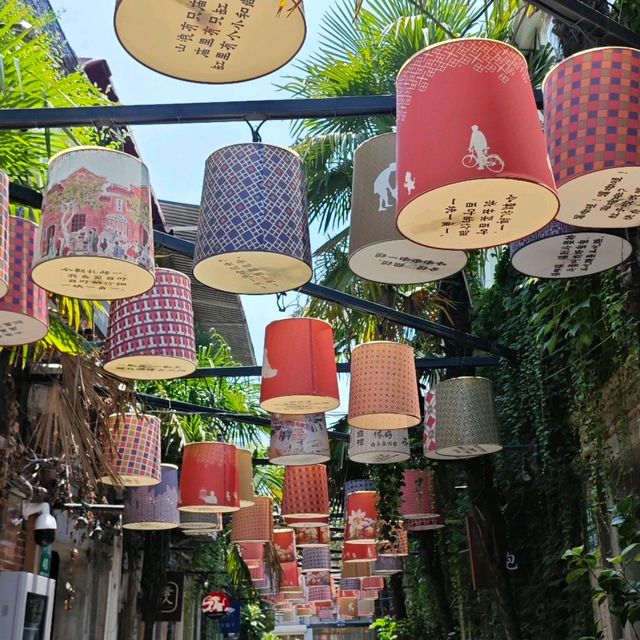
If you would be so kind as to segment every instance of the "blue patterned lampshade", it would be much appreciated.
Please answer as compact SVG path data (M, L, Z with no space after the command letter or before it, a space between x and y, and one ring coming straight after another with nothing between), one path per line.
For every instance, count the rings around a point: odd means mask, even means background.
M326 547L318 547L304 548L302 554L302 572L325 571L329 571L331 568L331 555L329 547L325 546Z
M197 280L215 289L242 294L272 294L296 288L311 280L312 272L305 183L301 159L295 152L285 148L259 143L247 143L228 146L214 152L207 160L194 260L194 275Z
M178 471L176 465L161 464L161 478L160 483L152 486L134 487L127 488L123 514L123 527L127 529L140 530L159 530L176 528L180 523L177 505L178 501Z

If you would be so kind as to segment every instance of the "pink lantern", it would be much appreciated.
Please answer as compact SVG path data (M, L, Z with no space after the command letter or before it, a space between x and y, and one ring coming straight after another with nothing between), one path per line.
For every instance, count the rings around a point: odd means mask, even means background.
M48 332L49 325L47 301L47 292L34 284L30 276L31 262L33 257L37 227L32 221L14 216L9 216L9 243L11 247L8 266L9 272L9 291L0 301L0 346L17 346L32 343L45 337Z

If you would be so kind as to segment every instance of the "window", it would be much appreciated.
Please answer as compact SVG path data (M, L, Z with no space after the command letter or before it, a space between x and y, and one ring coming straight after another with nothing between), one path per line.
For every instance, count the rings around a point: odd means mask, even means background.
M79 230L85 227L86 222L86 218L85 214L75 214L72 219L71 224L71 232L79 231Z
M117 212L123 212L124 210L124 204L122 199L116 197L115 202L115 208Z

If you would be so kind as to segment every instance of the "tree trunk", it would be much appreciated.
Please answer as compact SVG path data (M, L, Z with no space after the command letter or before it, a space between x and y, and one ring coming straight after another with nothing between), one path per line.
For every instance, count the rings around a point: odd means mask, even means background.
M160 592L165 582L166 574L165 563L169 554L169 532L154 532L145 532L144 556L141 581L142 597L142 618L144 622L144 640L153 640L154 624L160 597Z
M389 581L396 620L402 620L407 618L406 600L402 574L394 574Z
M523 640L522 630L506 564L507 549L505 531L506 526L498 504L493 484L493 473L492 462L481 457L466 461L466 469L468 492L474 515L477 536L483 548L485 557L495 579L495 596L507 640Z

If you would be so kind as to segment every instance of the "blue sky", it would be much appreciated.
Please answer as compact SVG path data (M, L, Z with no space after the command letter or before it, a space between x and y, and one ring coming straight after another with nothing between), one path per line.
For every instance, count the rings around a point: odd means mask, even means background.
M251 100L290 97L276 87L289 74L294 73L295 61L270 76L245 83L216 86L201 85L167 78L140 65L121 48L112 29L114 1L50 0L69 42L79 57L105 58L111 68L114 85L122 102L128 104ZM251 141L249 127L242 123L136 126L134 134L144 160L149 168L155 193L161 199L198 204L200 200L205 160L215 149L229 144ZM243 296L243 302L258 362L262 359L264 328L270 321L286 317L278 311L275 296ZM306 58L317 48L321 19L325 12L340 0L309 0L305 6L308 30L307 40L297 59ZM262 141L286 146L291 143L288 122L267 122L261 129ZM344 379L341 384L342 406L348 397ZM312 233L312 245L317 246L323 241L318 233Z

